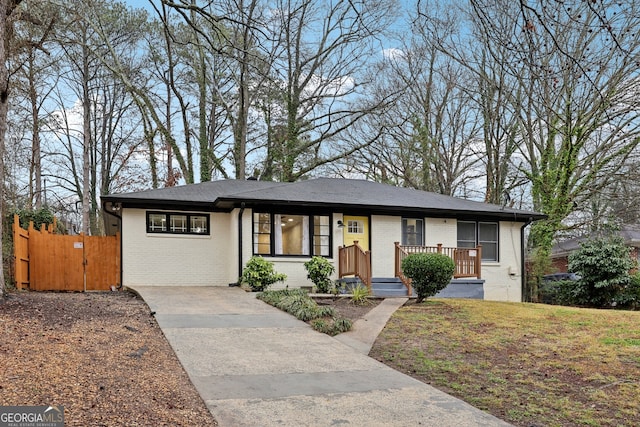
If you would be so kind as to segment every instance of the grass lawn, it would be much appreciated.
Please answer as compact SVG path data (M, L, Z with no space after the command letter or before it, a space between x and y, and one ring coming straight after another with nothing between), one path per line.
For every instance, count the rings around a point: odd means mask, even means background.
M397 311L378 338L370 355L388 365L459 398L506 421L519 426L640 426L640 312L584 309L536 304L506 303L472 300L436 299L420 304L409 304Z

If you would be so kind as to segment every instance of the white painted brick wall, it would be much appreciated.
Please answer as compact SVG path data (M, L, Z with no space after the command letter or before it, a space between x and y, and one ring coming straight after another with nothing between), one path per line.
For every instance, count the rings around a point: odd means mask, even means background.
M522 273L521 269L520 228L523 223L504 221L500 223L499 240L500 262L493 262L483 261L482 266L482 277L485 281L484 288L485 300L520 302L522 297L521 286ZM430 247L441 243L447 247L457 247L457 223L456 219L434 218L425 218L425 244Z
M127 286L148 285L190 286L199 285L228 285L230 276L229 271L230 266L235 265L235 256L225 245L230 243L230 214L214 213L210 215L211 235L204 236L177 235L146 233L146 211L141 209L124 209L122 221L123 269L123 284Z
M455 219L445 218L425 218L425 246L436 246L437 244L441 244L445 247L457 247L457 222Z
M230 213L211 213L211 236L163 235L146 233L146 222L145 209L124 209L122 222L123 268L123 284L127 286L144 285L203 285L226 286L237 281L239 272L238 253L238 208ZM500 222L500 262L483 262L482 277L485 281L485 300L521 301L521 294L520 223ZM392 277L394 273L394 242L401 241L401 217L373 215L370 220L373 277ZM439 244L455 247L457 243L457 224L454 219L436 218L425 218L425 245ZM288 274L287 282L278 284L273 288L309 286L313 284L306 278L306 271L303 264L309 258L266 257L275 264L276 271ZM252 255L252 209L245 209L242 219L243 223L242 266ZM337 278L337 266L338 247L342 245L342 231L336 224L343 214L333 214L333 258L329 258L336 268L333 279Z
M294 258L272 257L265 257L265 259L273 262L275 270L279 273L283 273L287 275L287 280L284 282L279 282L273 285L270 289L281 289L286 287L293 288L299 288L305 286L313 286L313 282L306 278L307 274L304 264L309 258ZM337 270L337 264L336 266L336 272Z
M521 239L520 230L523 223L518 222L500 221L499 242L500 258L499 262L483 262L482 277L485 281L484 290L486 300L520 302L522 299L522 290L521 251L520 247L521 243Z

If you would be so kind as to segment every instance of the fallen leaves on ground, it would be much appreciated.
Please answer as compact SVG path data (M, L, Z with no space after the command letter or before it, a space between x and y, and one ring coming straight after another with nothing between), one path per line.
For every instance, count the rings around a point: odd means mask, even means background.
M315 297L314 300L320 305L333 307L339 317L347 318L353 322L365 316L370 311L378 305L379 305L382 299L374 298L367 299L364 304L355 304L349 296L327 297L321 296L323 297Z
M422 304L409 303L394 314L374 344L370 356L396 369L468 402L517 426L640 426L640 313L611 310L597 310L535 304L507 303L476 300L428 300Z
M215 421L189 379L145 303L130 292L55 293L45 292L13 292L0 303L0 358L2 365L0 372L0 405L64 405L66 426L217 426Z

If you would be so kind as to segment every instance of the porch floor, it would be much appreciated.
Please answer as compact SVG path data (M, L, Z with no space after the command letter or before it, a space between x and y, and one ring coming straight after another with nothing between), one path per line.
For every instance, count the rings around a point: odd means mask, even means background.
M484 279L453 279L447 287L434 296L437 298L455 298L484 299L484 293L483 289ZM390 298L397 297L407 298L406 288L399 278L395 277L391 278L372 278L372 282L371 287L373 296ZM339 280L345 287L346 293L352 287L359 283L359 279L350 277L346 277Z

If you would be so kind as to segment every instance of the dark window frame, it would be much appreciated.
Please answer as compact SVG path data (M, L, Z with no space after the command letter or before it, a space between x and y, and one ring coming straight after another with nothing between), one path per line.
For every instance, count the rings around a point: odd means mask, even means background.
M456 224L465 223L473 223L475 228L475 246L482 245L484 249L486 245L482 242L488 243L495 244L496 250L496 257L490 259L484 257L486 253L483 249L482 254L482 262L500 262L500 223L497 221L475 220L464 220L458 220ZM480 240L480 224L488 224L496 227L496 231L495 235L496 241ZM460 241L457 237L456 245L460 247L459 243Z
M256 255L272 257L309 258L316 256L321 256L325 258L332 258L333 254L333 215L330 213L314 213L290 211L278 211L256 210L252 212L252 254ZM309 218L308 225L309 241L308 254L277 254L275 248L275 215L305 216ZM259 234L269 234L269 252L256 252L256 236ZM264 232L256 232L256 217L269 214L270 228L269 233ZM328 217L328 235L320 234L315 234L315 217ZM328 255L315 254L316 243L315 245L315 237L328 237ZM319 222L317 227L322 228Z
M211 231L210 214L202 213L181 212L175 211L170 212L160 211L146 211L146 232L150 234L175 235L209 236ZM171 216L186 216L186 231L180 231L171 230ZM165 217L166 230L152 230L150 222L150 215L161 215ZM193 231L192 226L192 217L204 217L206 220L206 230L203 232Z

